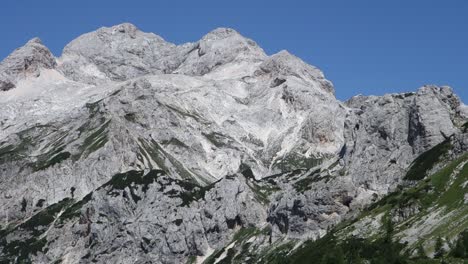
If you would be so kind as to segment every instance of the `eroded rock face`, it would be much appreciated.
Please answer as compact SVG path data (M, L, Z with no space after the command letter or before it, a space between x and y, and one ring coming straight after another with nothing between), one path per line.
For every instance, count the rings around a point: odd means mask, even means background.
M11 89L15 88L15 84L10 80L9 76L4 75L0 77L0 90L3 91L7 91Z
M268 57L255 42L230 29L222 28L214 30L195 43L174 45L151 33L146 33L127 23L84 34L68 44L57 61L38 40L33 40L13 53L0 64L0 104L3 110L0 114L0 222L0 260L10 260L16 256L38 263L48 263L60 260L67 263L134 263L182 263L193 257L200 261L220 248L228 246L240 229L252 228L263 237L248 243L265 249L275 242L296 241L323 236L330 227L351 216L400 184L411 163L420 154L445 140L453 142L453 157L464 153L468 145L466 133L467 109L449 87L426 86L413 93L355 97L343 103L334 98L334 88L321 71L285 51ZM412 209L397 213L403 218L412 213ZM11 247L17 241L21 247Z
M460 131L457 125L460 116L457 112L461 103L451 89L447 87L426 86L413 93L386 95L382 97L368 97L360 96L351 98L346 104L351 108L345 124L346 145L344 149L344 159L348 165L348 174L352 177L356 184L385 193L396 186L412 161L423 152L449 138Z
M44 46L39 38L34 38L29 41L22 47L17 49L0 63L0 90L4 91L12 89L16 86L16 82L27 77L37 77L40 73L40 68L51 69L56 68L56 62L55 58L48 49Z
M138 259L137 263L182 263L189 256L203 255L211 247L218 247L223 245L231 238L227 235L243 226L260 227L265 219L265 209L255 202L254 194L247 186L242 176L226 178L208 187L186 184L174 180L164 175L163 171L151 171L144 175L140 172L133 171L114 176L113 179L91 194L81 203L65 211L58 217L57 224L50 229L47 235L47 241L55 241L48 245L50 251L45 254L39 254L35 259L39 262L50 262L61 258L72 263L87 262L110 263L108 262L123 263L133 262ZM62 251L65 246L69 252L64 256Z

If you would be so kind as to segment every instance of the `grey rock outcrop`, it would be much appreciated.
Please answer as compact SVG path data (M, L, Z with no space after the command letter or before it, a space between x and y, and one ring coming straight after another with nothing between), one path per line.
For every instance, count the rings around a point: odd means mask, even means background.
M367 185L375 183L382 187L394 188L399 182L409 165L418 155L455 134L460 132L457 125L460 115L456 113L461 103L451 89L447 87L426 86L413 93L386 95L382 97L354 97L345 103L352 109L346 123L346 133L347 141L344 158L349 165L348 173L352 175L358 185Z
M326 80L324 75L318 68L308 65L304 62L295 56L284 50L283 50L278 53L273 55L262 63L259 68L264 73L275 75L275 81L277 86L284 76L293 76L312 83L319 83L322 89L333 94L335 92L332 84L330 81Z
M34 217L24 224L9 231L7 238L10 243L27 238L33 240L40 234L47 242L47 251L38 252L32 261L39 263L48 263L60 260L70 263L84 263L88 262L109 263L146 263L177 263L184 262L188 256L203 256L208 249L223 246L231 238L230 234L242 227L261 227L266 216L265 208L255 201L255 195L246 183L246 179L241 175L226 178L207 187L203 187L174 180L164 175L163 171L153 171L146 173L134 171L115 175L112 179L80 201L67 208L66 205L72 203L69 197L45 209L46 214L57 218L50 222L44 220L38 223ZM32 237L28 230L37 235Z
M56 67L56 62L55 58L48 49L44 46L39 38L34 38L29 41L22 47L17 49L0 63L0 91L6 91L14 88L19 80L26 78L30 76L37 77L40 73L40 69L52 69Z

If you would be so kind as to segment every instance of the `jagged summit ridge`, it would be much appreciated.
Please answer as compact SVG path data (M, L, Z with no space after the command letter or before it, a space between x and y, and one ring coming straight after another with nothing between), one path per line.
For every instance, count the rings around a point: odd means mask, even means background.
M108 81L121 81L126 80L147 74L168 73L175 73L193 75L204 75L216 67L224 65L235 60L261 59L266 56L263 51L253 41L246 39L232 29L220 28L209 33L196 43L189 43L178 45L167 42L162 38L152 33L144 33L131 24L125 23L107 28L101 28L96 31L85 34L74 40L65 47L61 58L60 69L67 76L76 81L85 81L92 84Z
M152 33L144 33L131 23L124 23L110 27L103 27L95 31L83 35L68 43L62 53L61 57L57 59L57 70L66 77L73 81L95 85L113 81L122 81L150 74L165 74L172 73L198 76L213 73L209 78L223 78L222 76L231 75L235 72L239 75L249 75L255 67L263 62L267 69L268 57L260 47L252 40L244 37L234 30L229 28L218 28L208 33L197 42L175 45ZM282 74L295 75L324 81L324 89L332 91L332 84L325 80L320 70L306 64L296 57L283 51L269 58L270 63L275 62L285 66L276 67L283 70ZM49 55L43 60L48 62L43 68L55 68L56 64L52 54L39 42L35 39L30 45L40 45ZM6 91L8 87L13 87L10 80L12 76L5 76L2 80ZM7 60L1 63L5 67ZM16 55L22 57L21 53Z

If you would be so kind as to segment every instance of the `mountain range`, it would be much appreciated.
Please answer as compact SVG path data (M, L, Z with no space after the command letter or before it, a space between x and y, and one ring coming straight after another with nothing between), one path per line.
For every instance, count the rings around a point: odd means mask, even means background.
M55 57L37 37L14 51L0 63L0 263L343 263L339 258L353 261L345 263L428 263L441 260L462 264L468 257L468 110L450 87L427 85L412 92L379 96L355 96L344 102L336 99L333 85L320 70L286 51L268 55L253 41L228 28L216 28L196 42L175 45L152 33L144 33L129 22L84 34L66 45L60 57ZM339 253L329 256L326 251L333 248Z

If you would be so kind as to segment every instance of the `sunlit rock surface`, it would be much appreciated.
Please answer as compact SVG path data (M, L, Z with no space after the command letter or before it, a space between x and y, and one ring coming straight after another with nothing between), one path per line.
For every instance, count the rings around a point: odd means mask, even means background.
M251 242L263 249L278 241L299 241L323 236L328 228L355 214L401 184L410 165L418 155L444 141L458 138L454 143L458 154L466 152L467 109L449 87L426 86L413 93L354 97L345 102L336 100L333 86L319 69L309 65L286 51L269 56L254 42L232 29L220 28L209 33L197 42L175 45L152 33L146 33L127 23L81 35L66 46L58 59L36 38L16 50L0 64L0 207L0 260L13 261L28 259L35 263L49 263L60 260L64 263L177 263L210 261L209 255L228 245L236 233L249 227L259 231L263 238Z

